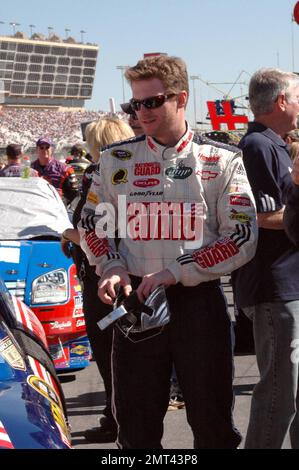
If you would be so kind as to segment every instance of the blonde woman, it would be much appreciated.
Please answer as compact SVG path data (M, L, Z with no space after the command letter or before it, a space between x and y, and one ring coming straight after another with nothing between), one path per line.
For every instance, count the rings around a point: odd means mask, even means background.
M77 227L80 217L82 208L85 203L89 188L91 184L93 173L98 167L98 163L100 159L101 149L109 144L134 137L134 133L130 126L124 121L114 118L106 118L90 123L85 130L85 134L88 148L94 163L89 166L85 171L82 181L82 196L75 210L73 219L74 229L68 229L63 233L61 242L64 253L68 255L70 242L74 244L71 252L76 264L79 276L83 284L83 305L87 332L92 348L94 357L103 380L106 394L106 406L99 426L86 430L84 434L85 438L90 442L112 442L116 440L116 424L112 415L111 406L112 383L111 372L112 328L101 331L97 325L97 322L111 311L111 307L103 303L97 295L99 279L95 273L95 268L90 266L85 255L78 245L80 244L80 239Z
M299 155L299 141L295 141L291 143L290 148L290 155L292 160L294 161Z

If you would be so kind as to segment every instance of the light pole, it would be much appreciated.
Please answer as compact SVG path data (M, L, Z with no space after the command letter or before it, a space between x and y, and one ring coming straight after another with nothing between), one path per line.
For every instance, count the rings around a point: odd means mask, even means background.
M34 24L30 24L29 26L30 30L31 38L33 34L33 30L36 26Z
M67 28L65 28L66 38L67 40L68 38L68 34L71 30Z
M294 37L294 25L295 19L293 14L292 13L291 22L291 37L292 55L292 72L296 71L295 70L295 54Z
M51 33L54 29L53 27L49 26L47 27L48 31L48 36L50 39Z
M12 25L13 31L14 36L16 33L16 29L15 31L16 26L20 26L20 24L15 22L11 22L9 23L11 27Z
M0 21L0 25L4 25L5 23L6 22Z
M84 42L84 34L86 34L86 31L82 30L80 30L81 35L81 39L82 45Z
M195 84L195 80L200 80L200 77L196 75L197 76L193 75L194 76L190 76L190 78L193 82L193 90L194 108L194 129L196 129L197 123L197 118L196 101L196 93Z
M119 65L121 66L116 66L116 70L117 69L121 71L122 83L123 100L123 103L125 103L125 86L124 77L124 73L127 68L129 68L129 65L125 66Z

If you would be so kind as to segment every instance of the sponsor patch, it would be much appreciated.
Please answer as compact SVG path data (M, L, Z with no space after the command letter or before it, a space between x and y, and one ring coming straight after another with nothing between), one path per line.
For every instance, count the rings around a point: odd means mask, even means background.
M112 156L120 160L125 161L130 160L132 157L133 156L132 152L126 150L116 149L118 150L113 150L111 153Z
M200 153L199 156L200 161L204 163L202 164L209 166L213 166L217 165L220 159L220 156L218 155L212 155L208 156L204 154Z
M243 165L240 163L236 170L236 174L245 176L246 175L246 171Z
M98 196L94 193L90 191L89 190L87 197L87 201L91 202L91 203L96 205L99 204L100 200Z
M202 249L200 251L193 253L192 257L193 257L194 261L198 264L203 268L210 268L222 262L223 262L239 253L239 249L237 245L231 240L228 238L216 243L214 247Z
M72 325L71 321L62 322L56 321L50 323L51 330L56 329L60 330L64 330L70 328Z
M158 179L154 178L146 178L148 179L143 179L137 180L133 182L133 185L137 187L144 188L152 187L157 186L160 182Z
M249 198L247 197L241 196L235 195L237 196L230 196L229 203L230 201L230 205L244 206L249 207L251 206L251 202Z
M162 196L164 192L162 191L153 191L147 190L149 191L142 191L130 192L130 196L133 197L137 197L135 196L142 197L148 197L153 196L151 197L158 196Z
M239 212L234 209L232 209L231 212L230 219L235 220L236 220L241 223L249 223L252 219L249 215L243 212Z
M112 184L117 185L121 184L122 183L126 183L128 182L127 178L128 174L128 171L129 170L121 168L123 169L119 169L113 173L112 178Z
M231 184L231 185L228 190L228 193L238 193L247 192L249 188L248 189L248 185L236 184Z
M219 174L218 172L214 172L209 170L196 170L196 175L201 177L202 180L206 180L215 179L218 175Z
M170 167L165 170L165 174L169 177L173 179L182 179L180 180L186 179L192 174L193 170L191 167L186 167L183 162L181 162L175 167Z
M71 354L75 354L80 356L84 355L89 354L89 348L83 345L77 344L75 344L72 348L71 346L71 351L70 349Z
M70 437L65 419L63 412L63 408L60 399L57 394L53 387L39 377L32 375L30 375L27 379L28 384L40 394L46 398L50 403L52 415L57 426L59 430L65 438L65 442L70 446Z
M134 175L137 176L150 176L157 175L161 173L161 168L160 163L156 162L148 162L146 163L136 163L134 169Z
M77 320L76 325L77 328L82 327L86 326L85 325L85 319L79 319L81 320Z
M82 307L83 303L83 298L82 294L78 295L74 297L74 302L76 307Z
M14 369L26 371L26 366L24 361L21 355L14 344L13 343L11 339L8 336L6 337L0 341L0 354L10 366Z

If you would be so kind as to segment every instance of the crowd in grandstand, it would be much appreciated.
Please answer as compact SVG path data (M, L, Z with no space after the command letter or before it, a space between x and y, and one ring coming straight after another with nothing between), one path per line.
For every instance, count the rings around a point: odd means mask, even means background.
M80 124L84 122L95 120L108 115L103 111L88 111L84 110L74 111L59 111L47 109L39 110L19 108L13 108L9 109L4 109L0 110L0 147L4 147L10 142L16 142L22 144L24 151L33 146L40 135L47 135L55 144L56 149L60 149L69 146L82 139ZM118 113L118 117L122 117L124 113Z

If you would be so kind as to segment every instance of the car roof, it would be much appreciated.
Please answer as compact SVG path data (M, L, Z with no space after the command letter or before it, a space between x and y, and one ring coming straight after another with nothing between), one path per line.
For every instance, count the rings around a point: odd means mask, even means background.
M38 177L25 179L21 178L7 177L2 177L0 180L0 240L27 240L36 237L44 236L45 237L50 236L59 237L66 228L72 227L62 200L55 188L45 180Z

